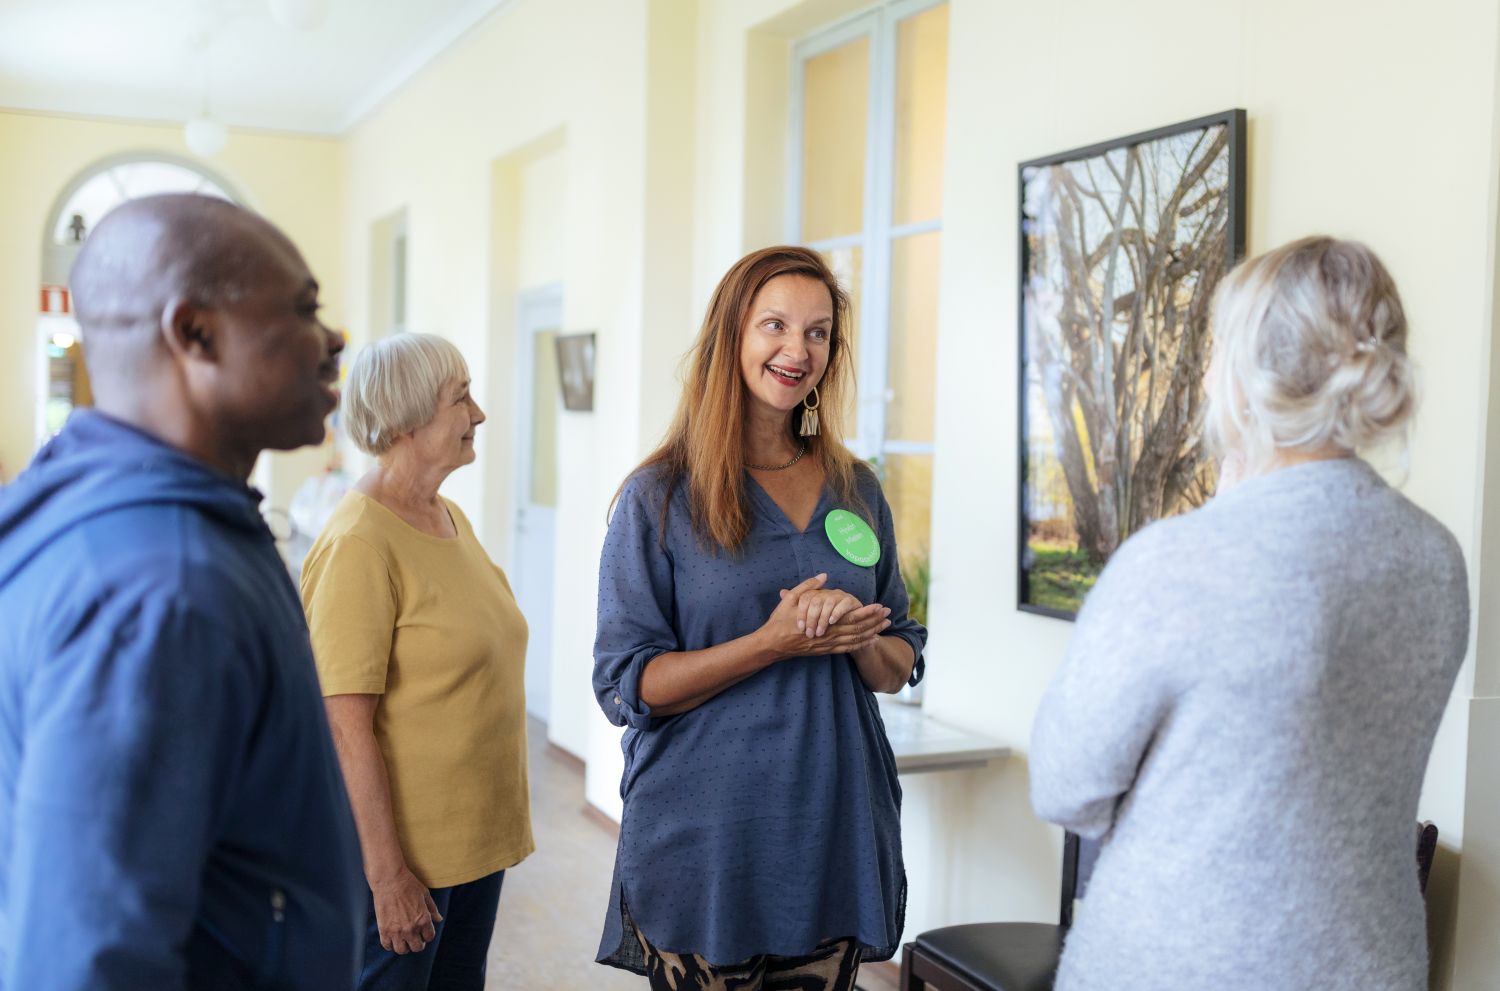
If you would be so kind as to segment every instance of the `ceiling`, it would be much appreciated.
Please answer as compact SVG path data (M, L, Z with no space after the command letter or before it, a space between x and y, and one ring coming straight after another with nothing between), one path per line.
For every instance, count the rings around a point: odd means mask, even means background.
M269 0L0 0L0 108L179 122L203 114L206 94L212 116L231 126L326 134L341 134L506 0L328 0L329 12L319 28L303 32L272 19Z

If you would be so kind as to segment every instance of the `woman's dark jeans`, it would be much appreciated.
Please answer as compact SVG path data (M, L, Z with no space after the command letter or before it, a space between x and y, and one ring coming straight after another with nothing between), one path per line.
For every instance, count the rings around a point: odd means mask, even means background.
M399 955L382 948L372 897L369 903L363 966L358 985L359 991L484 991L487 954L495 924L504 871L500 871L474 881L446 888L429 889L443 920L435 925L436 937L420 952Z

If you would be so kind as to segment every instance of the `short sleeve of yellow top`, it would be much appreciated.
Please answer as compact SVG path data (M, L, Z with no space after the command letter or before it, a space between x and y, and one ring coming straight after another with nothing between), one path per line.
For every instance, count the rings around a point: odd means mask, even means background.
M397 831L409 869L429 888L446 887L475 880L518 863L534 849L530 826L523 679L528 629L503 572L488 558L462 511L445 499L458 535L447 539L425 534L370 497L352 490L344 497L306 557L301 588L323 695L379 693L373 728L386 763Z

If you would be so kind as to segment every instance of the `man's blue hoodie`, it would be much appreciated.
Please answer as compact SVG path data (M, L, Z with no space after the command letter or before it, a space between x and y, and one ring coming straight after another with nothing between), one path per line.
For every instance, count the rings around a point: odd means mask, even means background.
M366 897L350 807L330 739L300 602L260 516L255 491L140 431L92 411L80 411L13 484L0 490L0 981L5 991L276 988L338 991L352 987L357 971Z

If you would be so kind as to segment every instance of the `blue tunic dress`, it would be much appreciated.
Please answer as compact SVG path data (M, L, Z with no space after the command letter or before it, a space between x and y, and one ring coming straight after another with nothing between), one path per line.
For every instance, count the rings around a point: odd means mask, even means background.
M900 785L878 706L848 654L793 658L772 665L686 713L657 719L638 697L643 668L661 653L703 649L753 633L779 603L779 591L826 571L827 586L892 609L887 633L907 640L917 658L911 681L921 679L926 630L909 618L888 505L872 472L860 464L857 486L882 545L881 559L872 569L853 565L832 549L823 519L841 505L825 487L806 532L798 531L767 493L747 475L746 487L753 518L747 542L736 556L705 547L692 528L685 484L675 487L663 526L660 470L643 470L628 480L610 523L601 559L594 689L610 721L624 727L623 815L613 885L597 961L645 973L636 927L660 950L699 954L715 965L730 965L760 954L785 956L809 954L822 939L855 938L866 961L891 958L903 929L906 890L899 825Z

